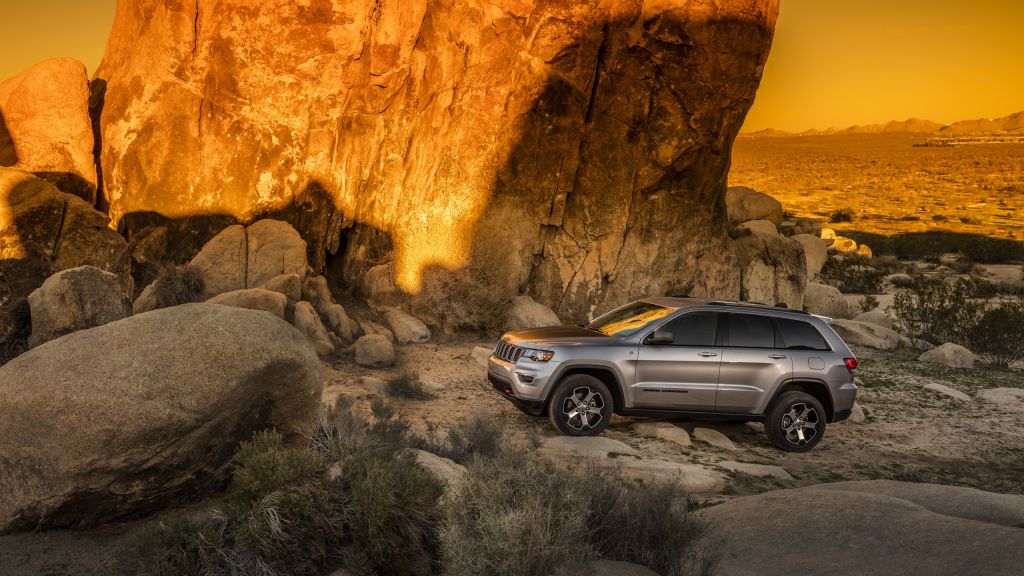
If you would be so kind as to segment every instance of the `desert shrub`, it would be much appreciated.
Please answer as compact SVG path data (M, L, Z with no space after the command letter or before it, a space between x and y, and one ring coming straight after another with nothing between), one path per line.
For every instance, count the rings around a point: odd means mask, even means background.
M859 303L859 307L862 312L868 312L875 309L879 307L879 302L877 298L874 294L867 294Z
M875 267L873 259L862 255L850 254L841 258L837 257L828 259L819 274L822 282L835 287L844 293L853 293L876 294L881 292L883 282L886 272Z
M245 505L256 501L268 495L305 480L322 476L325 470L325 461L314 452L305 448L284 447L282 435L273 431L263 431L256 434L251 441L242 443L233 458L234 467L230 492L230 496L240 505Z
M162 270L153 283L154 297L158 308L162 308L195 302L199 302L203 300L204 283L201 274L197 269L184 265L170 266Z
M852 222L856 215L855 211L850 208L842 208L832 212L829 216L829 222L835 223L846 222Z
M962 279L950 282L938 277L917 277L911 287L899 291L895 296L892 310L899 328L904 334L938 344L948 342L967 345L971 334L984 308L983 304L974 300L976 293L975 282Z
M699 543L706 526L697 513L677 497L677 487L670 484L635 484L614 471L591 468L562 471L523 448L503 449L495 458L481 458L469 463L469 481L447 508L441 533L445 574L488 574L514 576L572 575L582 573L580 566L597 557L641 563L666 576L708 572L714 563L714 555L701 551Z
M0 366L28 350L28 341L32 331L30 307L26 299L20 299L11 306L9 313L9 324L6 328L7 336L0 343Z
M406 371L386 382L386 392L389 396L417 400L427 400L434 396L426 391L418 373L414 372Z
M979 263L1010 263L1024 261L1024 241L1008 238L1002 238L977 234L936 230L935 231L904 233L890 236L878 234L853 231L844 231L844 235L860 243L869 244L876 255L887 254L896 256L903 259L934 259L936 255L954 252L962 253Z
M134 544L136 555L142 559L141 571L152 576L174 576L190 574L225 574L226 567L220 551L224 549L223 534L218 531L215 523L181 514L173 514L155 523L148 525L141 531Z
M947 263L948 266L956 272L960 274L969 274L975 269L975 261L969 256L965 254L960 254L953 260Z
M466 463L476 456L490 457L497 455L504 443L505 430L503 426L492 418L476 414L471 420L459 422L447 430L446 437L439 437L432 426L428 431L428 435L423 444L424 449L459 463Z
M985 310L971 332L969 340L971 350L980 356L983 361L995 367L1008 369L1016 362L1024 359L1024 299L1008 302L1001 302Z

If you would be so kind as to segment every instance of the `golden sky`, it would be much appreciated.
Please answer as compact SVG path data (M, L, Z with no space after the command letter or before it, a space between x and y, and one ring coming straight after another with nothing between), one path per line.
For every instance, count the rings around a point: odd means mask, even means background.
M758 95L743 130L750 131L771 128L796 131L814 128L840 127L916 117L942 122L1007 115L1024 109L1024 0L783 0L772 53ZM69 55L84 62L91 74L99 64L113 17L114 0L0 0L0 79L7 78L46 58Z

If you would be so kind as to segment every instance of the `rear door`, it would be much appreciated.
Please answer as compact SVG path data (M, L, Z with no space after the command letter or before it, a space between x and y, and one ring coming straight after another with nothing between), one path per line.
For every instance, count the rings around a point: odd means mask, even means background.
M673 344L656 344L642 343L638 351L634 396L637 407L655 409L713 411L715 406L722 349L716 344L718 321L716 312L697 311L685 313L660 328L673 334Z
M773 391L778 383L791 377L793 369L793 363L790 351L785 349L781 338L777 338L775 326L770 316L737 312L721 314L719 328L722 333L723 352L717 394L717 411L727 413L751 413L758 410L764 398Z

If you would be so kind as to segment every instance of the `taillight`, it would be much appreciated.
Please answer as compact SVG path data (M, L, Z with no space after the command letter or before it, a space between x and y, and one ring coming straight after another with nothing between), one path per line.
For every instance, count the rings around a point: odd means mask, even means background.
M847 368L852 371L856 369L858 365L858 362L856 358L845 358L844 361Z

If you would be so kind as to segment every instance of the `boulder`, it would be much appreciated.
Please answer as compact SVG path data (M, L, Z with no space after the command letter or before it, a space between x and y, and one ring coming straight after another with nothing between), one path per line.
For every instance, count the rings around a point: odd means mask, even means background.
M206 301L209 304L216 304L269 312L283 319L285 318L285 312L288 301L287 297L282 293L260 288L249 288L222 293Z
M820 231L820 239L827 241L833 241L837 238L837 234L835 230L830 228L826 228L822 227Z
M386 336L378 334L367 334L357 339L354 345L354 359L357 365L372 368L386 368L394 364L396 358L394 346Z
M560 326L561 322L557 315L548 307L538 303L528 296L523 295L515 298L507 314L505 329L510 330L516 330L541 327Z
M376 322L365 319L359 319L357 322L361 331L365 334L377 334L385 336L389 341L394 342L394 335L388 328Z
M27 299L31 310L32 332L29 344L33 347L72 332L103 325L126 317L132 313L131 301L126 296L120 277L92 266L82 266L61 271L48 278L41 286L30 294Z
M640 435L665 440L687 448L691 445L690 437L686 430L669 422L642 422L634 425L633 430Z
M423 322L409 314L397 308L388 308L384 314L387 323L396 341L401 344L416 343L421 343L429 341L431 336L430 330Z
M914 279L911 275L904 273L895 273L886 276L884 279L885 282L897 287L911 287L914 283Z
M303 299L303 286L298 274L283 274L270 279L257 287L281 293L290 301L294 302Z
M734 243L741 272L741 300L771 305L782 303L793 309L801 309L804 303L804 288L807 281L806 261L801 243L777 234L769 235L756 233L737 239Z
M313 305L305 301L295 303L294 309L293 324L297 330L307 338L321 358L330 358L335 352L335 346Z
M860 321L841 319L834 319L831 324L836 333L848 344L868 347L881 350L890 350L895 349L902 345L910 345L909 339L888 328L876 324Z
M128 274L127 245L123 238L109 227L109 219L76 196L63 193L52 185L21 170L0 167L0 342L9 348L15 345L8 339L28 337L29 327L26 298L50 276L61 270L87 265L116 274L123 279L125 292L130 291L130 278Z
M463 488L468 480L468 471L464 466L451 460L423 450L414 449L412 451L418 464L444 483L446 489L446 493L457 492Z
M822 220L802 217L797 219L793 228L793 235L808 234L820 238L823 225Z
M869 323L889 329L893 329L893 319L881 309L876 308L872 310L859 314L852 319L856 321Z
M752 233L762 234L770 236L780 234L777 225L767 220L752 220L739 224L737 227L744 230L748 230Z
M246 223L267 215L290 222L308 243L312 269L322 271L327 255L354 287L376 263L394 262L394 282L409 302L381 302L414 310L434 309L428 284L442 286L445 296L458 300L481 281L495 296L506 300L526 292L564 318L581 318L645 294L687 289L695 295L737 298L740 275L730 258L724 220L729 148L754 97L769 51L778 9L778 0L724 0L716 2L552 2L536 0L498 0L488 3L417 0L376 3L272 2L253 10L251 0L225 0L216 4L138 0L119 3L98 76L108 83L101 123L104 184L115 222L129 214L156 213L174 217L229 216ZM766 219L779 222L780 211L774 202ZM444 316L470 325L482 318ZM487 319L495 311L470 306Z
M342 306L334 301L333 296L328 286L327 279L322 276L309 276L305 281L302 291L307 300L313 304L320 316L325 326L341 339L347 342L353 341L357 333L356 324L351 320Z
M403 297L395 283L393 263L378 264L368 269L362 278L360 286L362 295L370 305L376 307L389 306L398 306L402 301Z
M0 458L0 532L55 527L84 528L122 517L144 514L185 498L196 498L222 488L230 473L230 460L238 445L260 429L275 428L291 442L303 443L313 429L319 407L322 377L316 356L300 333L273 315L233 307L189 304L158 310L64 336L33 349L0 368Z
M159 303L156 296L156 285L154 281L145 287L133 303L133 314L139 314L159 308Z
M730 221L735 224L757 220L765 220L777 227L781 225L783 212L782 203L767 194L745 187L729 187L725 198L727 214Z
M200 251L188 265L199 270L204 280L204 298L208 299L222 293L246 288L247 242L245 227L239 225L233 225L224 229L203 246Z
M269 219L264 219L256 222L246 228L247 248L246 286L258 286L278 276L294 274L304 280L308 266L306 258L306 243L292 225L284 221Z
M809 234L796 234L790 237L799 243L803 246L808 279L813 279L818 275L826 262L828 257L827 248L825 244L819 237Z
M829 250L841 254L847 254L856 252L858 248L857 242L852 239L840 236L835 236L833 243L829 246Z
M704 510L705 517L714 528L706 537L706 543L718 542L720 559L715 572L732 576L798 573L807 569L807 550L814 550L817 557L828 558L831 573L900 576L907 574L927 574L933 576L957 576L963 574L1017 575L1024 560L1024 533L1018 526L1024 523L1024 496L995 494L967 488L881 480L824 484L736 498ZM792 547L787 514L796 509L801 510L801 547Z
M711 445L722 450L733 451L738 450L734 443L724 434L715 429L703 427L698 427L694 429L693 438L698 441Z
M854 307L848 303L839 290L832 286L815 283L807 283L805 292L803 309L811 313L832 318L852 318L856 313Z
M861 244L856 247L855 253L860 256L871 258L873 257L873 253L872 249L868 246L864 244Z
M953 343L945 343L921 354L917 359L921 361L935 363L955 368L973 368L975 364L975 355L971 351L964 347Z
M951 398L964 403L971 403L971 398L966 394L948 386L932 382L922 386L923 389Z
M96 202L97 174L93 152L95 144L89 111L90 91L86 68L81 62L70 58L55 58L38 63L27 70L0 83L0 165L22 169L50 182L62 191L80 197L91 205Z

